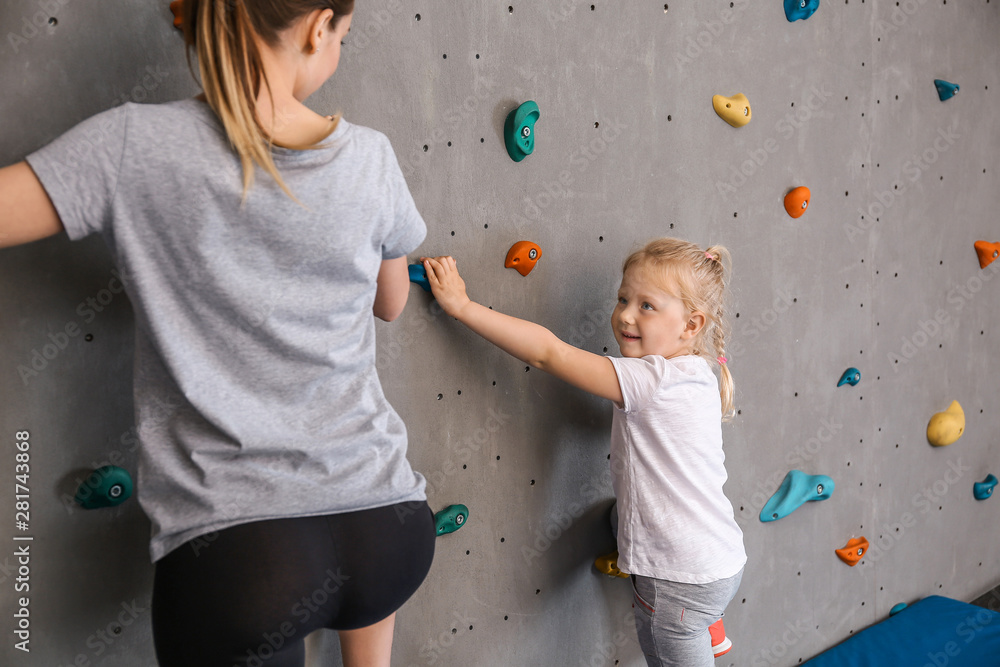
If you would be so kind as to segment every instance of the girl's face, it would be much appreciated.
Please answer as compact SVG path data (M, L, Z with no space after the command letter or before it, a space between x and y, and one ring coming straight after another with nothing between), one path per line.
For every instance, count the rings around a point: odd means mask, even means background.
M705 317L701 312L688 313L681 300L661 288L641 266L633 266L624 274L618 294L618 302L612 314L612 326L623 357L637 358L648 355L658 355L668 358L690 353L690 342L705 324Z

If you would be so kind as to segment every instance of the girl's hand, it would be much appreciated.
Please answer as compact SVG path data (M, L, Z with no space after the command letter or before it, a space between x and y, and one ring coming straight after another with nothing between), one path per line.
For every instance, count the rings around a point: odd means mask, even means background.
M449 315L457 318L462 309L471 301L467 295L464 281L459 274L456 267L456 260L450 256L443 256L435 258L421 257L433 295L444 311Z

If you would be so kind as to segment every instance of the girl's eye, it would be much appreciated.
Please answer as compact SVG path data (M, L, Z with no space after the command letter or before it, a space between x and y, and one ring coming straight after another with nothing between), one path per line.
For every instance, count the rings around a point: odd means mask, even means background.
M619 304L624 305L627 303L625 298L623 297L619 297L618 300Z
M642 305L643 308L646 309L652 310L652 306L649 303L645 302Z

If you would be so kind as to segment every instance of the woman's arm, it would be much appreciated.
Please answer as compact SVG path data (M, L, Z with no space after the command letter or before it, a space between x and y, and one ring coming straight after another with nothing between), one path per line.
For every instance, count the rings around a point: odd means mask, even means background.
M63 227L57 212L37 176L25 160L0 169L0 247L10 247L41 239L63 231Z
M409 290L409 278L406 256L382 261L377 280L377 290L373 308L374 315L384 321L391 322L402 313L407 301Z
M465 285L457 270L453 257L440 257L434 259L422 258L434 296L444 311L464 324L476 333L511 355L531 365L592 394L621 403L623 399L617 375L609 358L579 349L562 341L547 329L539 325L494 311L470 300L466 293Z

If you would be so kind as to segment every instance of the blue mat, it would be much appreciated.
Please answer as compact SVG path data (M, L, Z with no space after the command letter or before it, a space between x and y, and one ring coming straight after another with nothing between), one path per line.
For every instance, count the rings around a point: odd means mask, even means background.
M898 613L856 634L847 640L802 665L812 667L886 667L890 666L915 667L981 667L1000 665L1000 613L959 601L939 596L929 596L909 606Z

